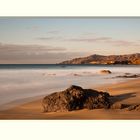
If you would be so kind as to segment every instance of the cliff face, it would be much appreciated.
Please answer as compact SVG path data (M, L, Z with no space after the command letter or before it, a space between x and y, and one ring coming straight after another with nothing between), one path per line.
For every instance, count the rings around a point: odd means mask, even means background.
M62 64L140 64L140 53L135 53L137 54L121 55L108 55L110 56L96 55L96 54L86 57L77 58L70 60L59 63Z

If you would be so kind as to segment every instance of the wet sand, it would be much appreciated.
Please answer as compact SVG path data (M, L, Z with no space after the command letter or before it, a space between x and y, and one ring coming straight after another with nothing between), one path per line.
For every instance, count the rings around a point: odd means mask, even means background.
M41 102L41 100L39 99L31 102L30 103L27 99L27 103L15 107L11 109L0 111L0 119L57 119L55 120L62 119L69 119L73 120L78 119L78 120L85 119L90 119L88 120L97 119L104 119L102 120L115 119L140 119L140 111L128 111L124 109L98 109L90 110L84 109L76 111L65 112L61 112L43 113ZM110 95L111 95L115 96L116 100L117 103L132 104L140 104L140 78L136 79L127 81L129 82L124 82L117 84L103 85L105 86L94 88L97 90L106 91L110 93Z

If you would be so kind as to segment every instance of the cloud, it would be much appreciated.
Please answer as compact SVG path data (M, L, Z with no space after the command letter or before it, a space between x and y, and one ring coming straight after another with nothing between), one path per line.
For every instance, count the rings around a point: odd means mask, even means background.
M34 39L36 39L44 41L55 40L61 40L63 38L57 35L60 33L58 30L51 30L53 31L49 31L46 33L47 35L43 37L38 37Z
M47 34L54 34L52 35L56 34L55 35L61 32L57 30L51 30L53 31L48 31Z
M113 46L128 47L126 46L130 47L134 47L132 46L139 47L140 47L140 41L136 40L137 41L133 40L123 40L123 39L121 40L115 39L111 37L105 36L95 36L94 34L94 37L91 37L87 35L88 36L83 36L72 38L56 36L42 37L37 38L37 39L45 41L56 41L60 40L58 41L78 42L93 43L105 43L110 45Z
M10 53L14 52L15 53L19 52L17 53L24 52L37 52L35 51L44 52L49 52L58 51L56 52L61 51L66 51L66 48L60 47L55 47L47 45L46 46L44 45L26 45L12 44L6 44L0 43L0 53L5 52Z
M67 50L65 48L61 47L45 46L35 45L28 45L10 44L6 44L0 43L0 63L3 64L38 64L36 63L40 64L53 63L58 63L65 60L77 57L77 56L81 56L85 55L85 52L67 52Z
M98 34L94 32L93 32L84 32L80 35L85 36L94 36Z
M83 37L75 38L67 39L67 41L77 42L81 42L94 43L106 43L111 45L120 46L133 46L131 47L136 46L140 46L140 42L136 41L122 40L112 39L114 38L102 36L100 37Z
M57 35L61 32L57 30L52 30L47 32L46 31L46 36L34 38L36 39L44 41L55 40L61 40L63 38L59 35Z
M27 30L36 31L40 30L40 26L36 25L32 25L34 26L26 27Z
M125 47L130 46L130 47L133 46L131 47L136 46L140 46L140 43L136 42L138 41L134 41L120 40L111 40L107 42L110 43L111 43L117 46L127 46Z
M72 41L81 42L99 42L104 41L102 42L111 40L111 38L109 37L96 37L94 38L76 38L68 39L68 41Z
M40 37L36 38L36 39L44 41L55 40L61 40L62 38L63 37L50 36L46 37Z

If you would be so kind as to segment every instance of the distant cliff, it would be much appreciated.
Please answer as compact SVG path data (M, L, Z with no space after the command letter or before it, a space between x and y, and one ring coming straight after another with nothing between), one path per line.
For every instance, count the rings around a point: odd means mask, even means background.
M140 64L140 53L135 53L137 54L120 55L112 55L106 56L94 54L87 57L76 58L74 59L61 62L60 64Z

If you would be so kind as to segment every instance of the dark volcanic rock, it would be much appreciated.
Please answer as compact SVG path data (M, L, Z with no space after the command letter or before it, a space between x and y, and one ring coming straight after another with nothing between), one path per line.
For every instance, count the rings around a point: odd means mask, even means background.
M112 104L110 108L113 109L123 109L128 107L130 105L119 103L116 103Z
M105 74L111 74L111 71L109 70L101 70L100 73Z
M129 111L135 110L136 111L140 111L140 104L136 104L138 105L131 105L126 109Z
M139 74L135 74L129 75L131 74L127 74L123 75L117 76L117 78L139 78L140 76Z
M103 92L99 92L95 90L89 89L84 89L78 86L72 85L71 87L63 91L53 93L47 96L43 99L42 103L44 110L44 112L55 112L59 111L61 112L68 111L77 110L85 108L90 109L104 108L108 108L110 107L110 103L109 98L110 97L109 93Z
M129 104L115 103L111 105L110 108L113 109L126 109L128 111L140 111L140 104L131 105Z

